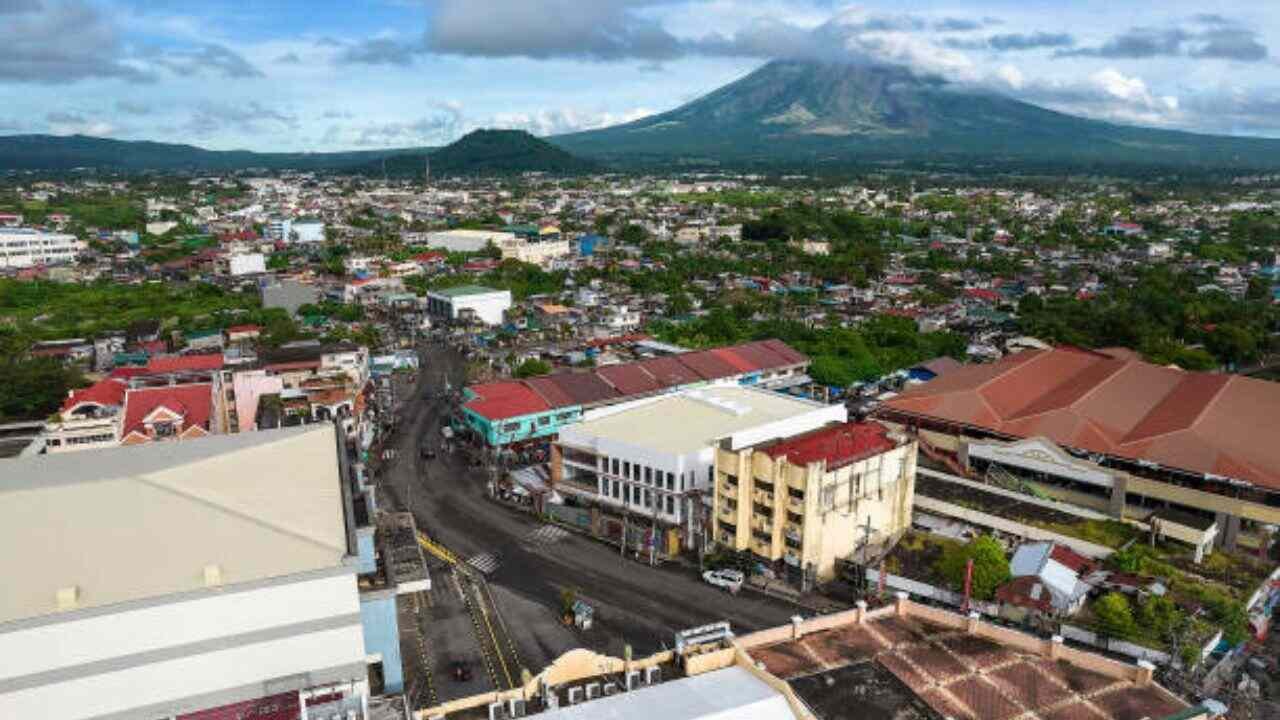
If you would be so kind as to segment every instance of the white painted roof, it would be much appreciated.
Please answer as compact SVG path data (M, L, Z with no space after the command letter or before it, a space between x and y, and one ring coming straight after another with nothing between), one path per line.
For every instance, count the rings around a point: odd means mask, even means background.
M745 431L821 412L832 407L770 391L733 385L721 385L701 388L612 406L589 412L581 423L563 428L560 432L562 442L584 446L594 446L597 440L611 441L677 455L687 454L711 446L718 440ZM790 435L814 426L807 425L802 429L776 433L773 437Z
M1061 608L1068 606L1077 598L1088 590L1088 586L1080 580L1076 572L1051 557L1053 543L1049 542L1023 543L1018 547L1010 562L1011 575L1016 578L1029 575L1036 576L1051 594L1054 607Z
M668 682L541 713L537 717L549 720L794 720L795 716L784 697L743 668L735 666L693 677Z
M93 607L205 588L207 566L217 566L213 576L226 585L338 566L347 554L347 534L334 431L328 424L315 426L0 461L0 576L10 580L0 595L0 622L55 613L60 589L77 588L76 608Z

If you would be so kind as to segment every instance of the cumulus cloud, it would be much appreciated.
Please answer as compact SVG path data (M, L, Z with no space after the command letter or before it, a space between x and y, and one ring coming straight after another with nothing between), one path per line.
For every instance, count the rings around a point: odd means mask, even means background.
M134 81L146 81L152 78L148 74L127 61L124 45L117 29L110 19L95 6L81 0L50 0L43 2L28 0L0 0L0 81L48 84L68 83L91 78L113 78Z
M118 112L128 115L142 116L151 114L153 109L150 105L134 101L121 99L116 101L115 106Z
M110 136L115 130L114 126L104 120L90 118L79 112L61 111L54 111L46 114L45 119L50 133L61 135L77 134L99 136Z
M1097 46L1058 51L1057 55L1066 57L1079 56L1115 59L1140 59L1183 56L1251 62L1267 59L1269 49L1259 41L1257 32L1218 15L1201 15L1196 17L1196 24L1209 26L1201 31L1174 27L1167 28L1135 27Z
M210 74L232 79L242 79L264 77L263 73L240 54L222 45L214 43L207 43L200 46L188 49L170 50L155 56L152 61L176 75L184 77Z
M538 136L549 136L600 128L634 121L653 114L653 110L646 108L636 108L622 112L594 112L573 108L559 108L526 113L503 113L495 115L484 124L490 127L524 130Z
M206 102L199 104L192 113L189 120L181 127L184 131L200 137L205 137L230 130L247 134L285 130L296 131L301 126L298 118L293 114L254 101L244 104Z
M1016 67L1004 66L986 81L987 85L1022 100L1070 114L1128 124L1175 125L1186 121L1178 96L1155 93L1141 77L1125 74L1113 68L1105 68L1086 77L1067 80L1057 79L1028 79Z

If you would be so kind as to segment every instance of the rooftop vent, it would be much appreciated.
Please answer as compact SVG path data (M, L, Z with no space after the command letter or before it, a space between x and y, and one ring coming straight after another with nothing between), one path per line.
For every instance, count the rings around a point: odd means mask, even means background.
M222 584L222 573L219 565L215 564L207 564L203 570L204 583L206 587L215 587Z
M78 586L69 586L57 590L56 597L56 602L59 610L66 610L75 608L78 605L80 592Z

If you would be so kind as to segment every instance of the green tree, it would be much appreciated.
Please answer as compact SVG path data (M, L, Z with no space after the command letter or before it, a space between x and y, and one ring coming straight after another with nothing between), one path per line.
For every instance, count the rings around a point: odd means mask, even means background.
M637 224L632 223L625 226L620 232L618 236L619 241L623 244L632 245L641 245L649 239L650 233L643 227Z
M954 589L963 590L968 560L973 559L973 570L971 590L973 598L983 600L990 599L999 586L1009 581L1011 577L1010 565L1003 548L994 537L984 535L975 538L965 545L948 547L935 565L935 569Z
M1098 631L1108 637L1123 639L1131 638L1135 635L1137 628L1129 601L1123 594L1116 592L1110 592L1095 602L1092 609L1096 619Z
M87 382L77 370L65 367L58 361L47 358L19 359L12 357L0 364L0 421L42 420L58 409L70 389L84 386Z
M514 374L515 378L526 378L539 376L549 374L553 368L549 364L541 360L535 359L527 359L516 368Z

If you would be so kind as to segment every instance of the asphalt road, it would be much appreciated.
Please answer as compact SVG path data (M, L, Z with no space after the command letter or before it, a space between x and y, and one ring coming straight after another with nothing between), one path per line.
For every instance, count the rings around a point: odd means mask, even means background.
M399 507L410 506L420 527L459 555L492 569L487 575L494 599L526 667L535 673L564 652L580 646L620 656L627 643L638 656L672 646L674 631L728 619L737 633L787 623L797 608L774 598L745 593L733 596L703 583L694 571L670 565L658 568L620 557L617 549L578 535L542 530L543 525L532 516L488 499L485 494L486 472L468 465L463 456L441 452L429 462L418 458L422 442L438 449L446 405L442 392L446 376L454 390L464 383L464 360L456 353L435 344L424 349L418 385L404 401L398 434L391 442L399 454L380 479L382 491ZM595 608L595 628L585 632L563 626L558 619L561 590L569 587Z

